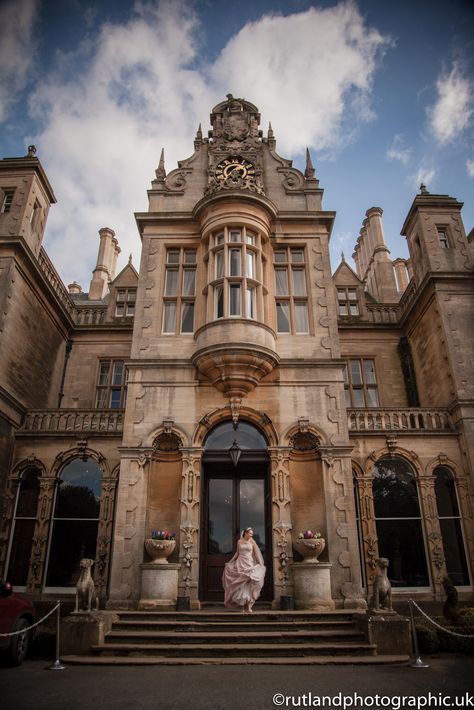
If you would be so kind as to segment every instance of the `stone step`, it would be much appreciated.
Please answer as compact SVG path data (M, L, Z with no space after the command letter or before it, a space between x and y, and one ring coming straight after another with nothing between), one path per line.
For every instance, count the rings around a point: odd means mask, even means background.
M301 665L381 665L406 664L409 660L409 655L385 655L381 656L371 655L354 655L321 655L298 657L293 656L281 657L268 656L248 657L172 657L140 655L139 656L73 655L61 656L61 660L67 665L93 665L114 666L167 665L171 666L196 665Z
M116 611L121 621L152 621L156 620L167 621L198 621L202 622L207 621L216 622L221 621L229 623L240 623L244 615L239 611L230 610L206 611L197 610L184 612L168 611ZM253 613L247 617L264 621L284 622L321 621L353 621L353 612L342 610L338 610L327 612L287 611L258 610L254 609Z
M295 629L291 631L274 631L269 629L264 631L243 631L233 632L231 636L225 632L191 631L170 631L166 632L156 631L110 631L105 638L106 645L117 643L158 643L163 640L172 644L179 643L194 644L200 642L204 644L214 642L224 644L233 644L266 642L281 643L304 643L330 639L336 642L347 640L364 640L364 634L355 629L339 630L329 630L310 631Z
M354 628L354 622L349 620L309 621L270 621L252 617L250 621L242 620L250 617L242 615L241 620L230 623L226 621L186 620L121 620L113 623L113 631L139 631L144 630L165 631L170 630L195 632L230 631L234 633L241 631L291 631L297 628L303 630L329 630L340 631Z
M110 655L151 655L168 657L177 656L182 658L203 657L247 657L270 656L279 657L297 656L358 655L374 655L376 651L376 646L372 644L343 642L339 643L324 642L318 643L243 643L236 644L228 643L210 643L205 644L187 643L166 644L148 643L107 643L91 646L92 653Z

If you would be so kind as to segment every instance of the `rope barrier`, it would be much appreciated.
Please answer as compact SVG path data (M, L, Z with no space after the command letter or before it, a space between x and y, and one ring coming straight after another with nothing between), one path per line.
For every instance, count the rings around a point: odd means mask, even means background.
M448 629L444 627L429 617L418 605L413 599L409 601L417 608L420 613L430 621L433 625L437 627L444 632L456 636L463 638L474 638L474 634L464 634L455 632Z
M5 633L0 633L0 637L10 637L25 633L25 632L30 630L37 626L41 623L47 618L55 611L59 608L60 604L58 601L58 604L54 607L41 619L39 621L28 627L15 632Z

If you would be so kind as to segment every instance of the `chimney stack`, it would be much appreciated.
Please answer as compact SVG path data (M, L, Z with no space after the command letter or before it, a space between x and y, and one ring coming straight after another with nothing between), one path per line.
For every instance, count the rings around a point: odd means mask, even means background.
M118 244L114 231L107 226L99 230L100 240L97 262L90 285L89 292L89 300L102 300L108 291L108 284L113 278L115 271L115 265L119 251Z

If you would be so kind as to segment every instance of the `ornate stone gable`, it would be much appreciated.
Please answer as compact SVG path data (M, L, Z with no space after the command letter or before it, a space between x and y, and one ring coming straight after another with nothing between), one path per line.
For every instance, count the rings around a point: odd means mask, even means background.
M236 99L229 93L226 101L214 107L210 120L213 129L209 133L209 143L208 184L204 194L211 194L228 189L248 190L258 194L264 194L263 176L262 133L259 129L260 115L257 108L252 104L242 99Z

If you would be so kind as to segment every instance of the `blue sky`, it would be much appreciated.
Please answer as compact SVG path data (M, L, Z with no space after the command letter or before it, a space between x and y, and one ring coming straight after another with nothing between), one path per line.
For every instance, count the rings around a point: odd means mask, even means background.
M211 0L104 0L98 3L79 0L0 0L0 157L24 155L28 144L34 143L59 200L50 213L44 245L66 283L76 279L87 291L97 252L99 227L109 226L115 229L122 251L119 268L132 252L135 265L139 265L140 243L132 213L147 209L146 195L163 146L168 172L192 153L193 136L200 121L207 132L210 109L229 92L252 101L261 109L263 130L272 122L279 153L303 168L305 148L309 145L324 194L323 207L338 212L331 242L332 266L336 269L342 249L349 260L367 208L383 207L385 235L393 258L408 255L399 230L422 179L433 193L451 194L464 202L463 216L467 233L474 227L474 3L470 0L417 0L341 2L292 0L230 3Z

